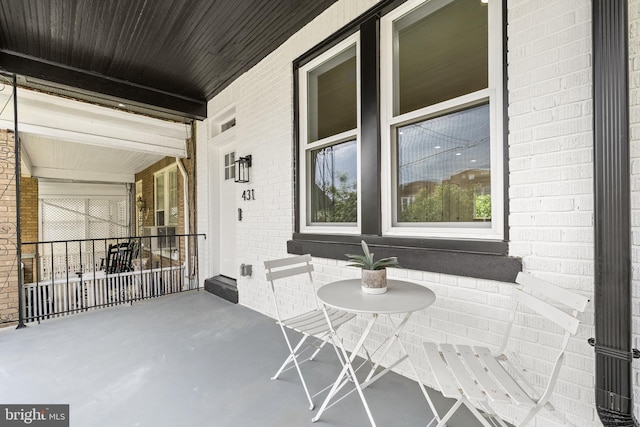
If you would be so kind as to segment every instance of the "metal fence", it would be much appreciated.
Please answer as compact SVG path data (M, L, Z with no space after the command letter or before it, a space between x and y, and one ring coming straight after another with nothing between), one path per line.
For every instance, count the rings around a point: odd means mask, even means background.
M23 272L22 315L25 323L110 306L127 303L190 290L199 289L198 262L198 239L202 234L167 235L103 239L89 239L22 243Z

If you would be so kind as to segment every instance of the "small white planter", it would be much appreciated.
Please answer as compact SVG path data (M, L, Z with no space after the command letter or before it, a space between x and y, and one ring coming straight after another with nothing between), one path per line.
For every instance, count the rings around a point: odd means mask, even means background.
M382 294L387 292L387 284L386 269L376 270L368 270L362 269L362 275L361 279L362 285L362 292L368 294Z

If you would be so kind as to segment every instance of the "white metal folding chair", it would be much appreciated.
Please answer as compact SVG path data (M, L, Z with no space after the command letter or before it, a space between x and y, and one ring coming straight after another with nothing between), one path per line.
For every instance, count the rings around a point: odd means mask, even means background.
M524 273L519 273L515 282L521 286L513 288L512 298L515 302L507 328L500 348L493 354L488 347L427 342L423 344L426 354L437 384L444 396L458 400L443 417L439 416L428 396L429 403L435 416L428 426L437 420L437 427L443 426L461 405L465 405L478 420L486 427L493 427L487 420L491 419L500 425L507 426L497 415L492 405L498 403L504 403L528 408L526 415L515 425L519 427L526 425L544 406L553 411L553 406L548 402L556 384L570 337L577 332L579 321L576 316L585 309L589 299L580 295ZM515 363L511 362L505 352L510 338L516 315L524 306L562 328L563 335L555 357L555 362L544 391L540 394L530 385ZM552 412L565 421L562 414ZM482 414L476 407L480 407L486 414ZM539 294L544 300L537 297L531 293Z
M316 291L312 275L313 267L309 254L280 259L265 261L266 277L270 283L274 301L276 316L289 350L289 355L272 378L274 381L284 371L295 367L298 373L310 405L310 410L314 409L314 404L300 368L301 363L313 359L329 340L333 338L332 332L325 316L316 299L315 304L316 308L283 321L280 314L279 301L274 283L276 280L283 279L298 275L307 274L313 289L314 298L316 298ZM327 313L335 330L356 315L335 309L328 309ZM293 347L285 328L301 333L302 337L297 345ZM338 350L333 346L342 365L345 365ZM313 352L308 358L301 360L308 351ZM306 342L309 337L316 338L311 342Z

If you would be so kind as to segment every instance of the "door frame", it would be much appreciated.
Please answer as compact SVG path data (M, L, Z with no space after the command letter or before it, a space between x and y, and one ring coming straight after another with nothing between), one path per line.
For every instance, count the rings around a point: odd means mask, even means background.
M210 236L220 236L221 228L221 211L222 207L221 198L221 179L223 172L219 171L221 162L222 148L236 141L236 135L235 126L217 135L209 140L207 153L208 175L208 206L209 216L208 225ZM220 238L209 238L209 276L213 276L221 274L221 265L222 247Z

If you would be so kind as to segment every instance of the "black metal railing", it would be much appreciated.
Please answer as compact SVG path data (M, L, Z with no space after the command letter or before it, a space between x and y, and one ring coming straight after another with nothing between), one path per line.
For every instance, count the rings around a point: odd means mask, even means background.
M23 288L22 297L22 320L29 322L110 306L127 303L185 291L199 289L198 258L199 237L206 237L202 234L172 234L98 239L84 239L57 241L29 242L22 243Z

